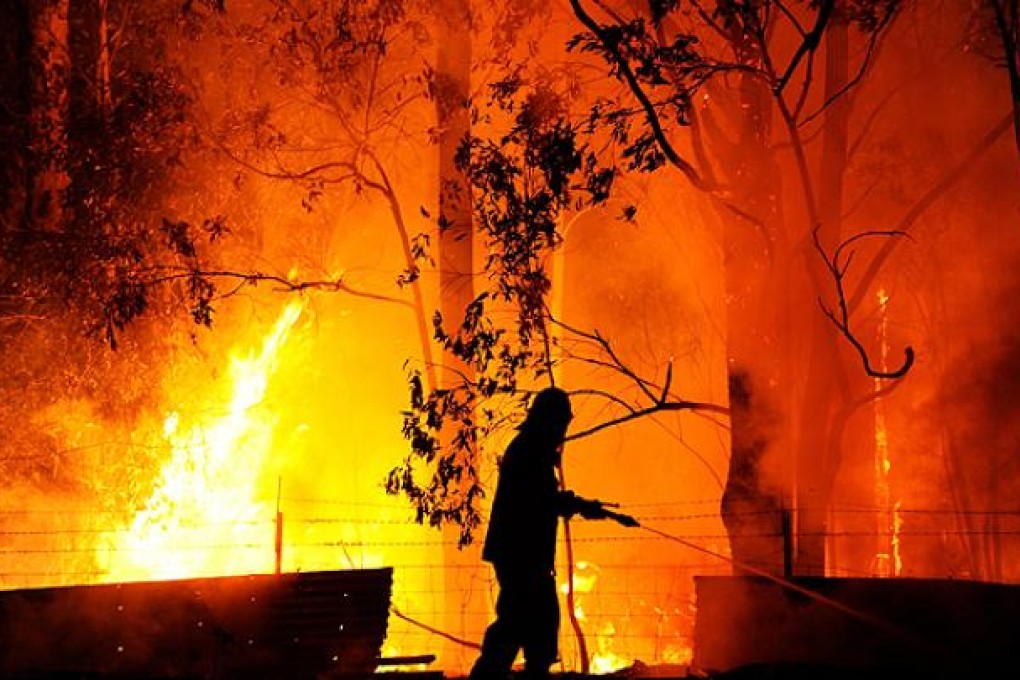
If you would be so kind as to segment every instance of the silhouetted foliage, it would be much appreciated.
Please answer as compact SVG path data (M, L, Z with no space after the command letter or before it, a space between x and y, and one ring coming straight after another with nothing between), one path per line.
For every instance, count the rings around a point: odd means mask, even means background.
M507 77L489 86L489 106L503 116L479 109L475 119L486 125L508 119L506 130L487 138L473 137L464 144L459 161L478 194L475 206L476 229L486 244L489 289L473 302L463 326L449 331L436 319L436 336L446 349L478 374L455 390L423 391L419 374L411 372L412 397L403 428L413 453L389 475L387 490L408 495L421 518L436 526L448 520L462 525L462 542L468 542L478 519L474 484L466 494L455 484L476 474L477 462L460 443L484 441L514 408L493 408L487 404L496 396L523 398L519 388L546 379L552 355L547 329L551 320L545 302L550 286L542 261L560 242L555 225L564 211L604 204L621 172L654 172L668 165L680 170L695 187L710 191L736 214L755 220L747 210L732 203L727 181L739 182L742 165L729 178L718 178L698 137L693 145L679 144L679 132L689 132L695 121L694 102L714 80L743 75L763 83L782 106L791 128L821 110L805 111L803 92L812 85L812 64L823 35L834 21L852 25L869 40L859 72L866 68L877 37L900 6L897 0L839 3L826 0L792 9L769 0L687 4L665 0L619 8L608 4L570 0L580 30L565 46L582 57L595 56L605 77L592 102L568 96L570 86L519 68L509 68ZM595 334L608 364L638 384L649 405L629 408L625 420L664 408L703 408L656 389L621 364L605 338ZM790 31L802 38L782 64L770 51L767 27L778 21L788 22ZM420 461L435 467L428 482L418 482L413 471ZM513 322L494 323L494 309L512 308ZM621 213L625 220L634 220L637 207L628 204ZM802 77L797 91L785 94L795 73ZM823 104L822 109L847 92L848 87Z
M476 448L496 429L503 426L526 404L528 393L522 386L549 379L550 357L547 297L551 287L544 261L561 240L557 225L564 210L603 203L609 195L615 170L601 165L593 149L580 140L580 125L567 122L565 101L548 86L526 86L520 79L512 78L492 84L491 97L477 113L508 121L504 131L494 138L470 137L459 148L457 163L475 190L474 211L476 230L484 243L486 287L465 310L463 321L452 329L438 313L434 317L434 335L446 353L468 367L463 380L455 388L424 390L419 369L409 372L410 406L404 415L403 431L412 451L390 474L386 483L387 492L405 494L415 506L418 519L436 527L449 521L461 527L461 545L470 544L480 520L478 503L483 493L477 479Z
M45 188L61 218L44 226L31 220L16 226L12 212L0 236L5 268L2 278L10 319L17 316L16 306L44 304L47 316L76 315L90 334L100 334L115 347L118 333L150 308L154 294L152 272L181 258L198 259L197 240L183 222L170 222L157 213L164 192L183 155L195 147L194 134L186 115L190 101L180 84L180 75L168 66L145 70L125 64L115 72L116 95L108 112L88 111L72 118L60 137L21 151L25 154L45 153L44 164L57 168L69 178L64 189ZM193 302L192 312L207 304L209 296L180 288L163 301L176 297L182 303ZM51 213L45 210L33 213L49 219ZM35 187L11 190L31 193ZM24 163L39 162L26 157Z
M153 400L154 348L163 346L176 319L191 322L216 297L209 287L187 285L183 279L168 276L170 267L191 270L206 266L210 241L226 233L226 223L213 219L208 230L192 229L171 210L166 198L175 188L190 155L201 149L191 118L192 100L173 61L163 58L165 34L152 28L170 3L155 3L111 13L105 67L100 70L79 47L95 26L73 23L75 50L58 39L59 31L40 32L56 3L6 3L4 9L26 6L24 14L4 13L4 31L19 48L1 53L3 71L24 76L23 86L0 89L0 110L19 114L3 120L0 155L7 169L0 191L0 342L5 370L0 386L5 406L0 411L0 429L5 445L0 467L9 483L76 492L94 492L103 480L119 479L116 488L99 489L95 501L98 507L116 507L137 492L139 461L150 453L103 462L101 475L82 476L90 451L76 450L71 443L88 439L90 433L74 431L75 423L114 423L127 429ZM95 96L68 96L73 72L78 93Z

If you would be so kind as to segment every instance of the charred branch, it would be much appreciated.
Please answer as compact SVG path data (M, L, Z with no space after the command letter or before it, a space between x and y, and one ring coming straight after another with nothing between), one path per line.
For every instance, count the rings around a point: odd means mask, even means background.
M161 268L165 273L148 278L141 278L142 285L152 286L196 278L215 279L235 281L239 285L220 297L225 297L235 294L245 286L256 286L262 283L275 284L274 291L294 293L312 290L335 292L342 292L355 296L409 307L413 305L405 300L368 291L359 290L344 282L341 278L304 281L289 279L282 276L257 272L245 272L226 270L216 270L194 269L177 265L168 265Z
M601 355L593 357L577 355L569 355L570 360L588 363L624 376L635 386L648 403L643 405L631 403L620 397L601 390L584 390L577 392L601 397L625 410L623 415L610 419L569 435L568 440L580 439L612 427L661 412L676 411L689 411L729 416L729 409L717 404L688 400L679 397L672 393L673 373L672 359L667 365L665 378L661 384L645 379L624 362L609 340L596 330L586 331L549 316L551 323L582 339L593 343Z
M886 31L896 13L892 7L880 17L880 22L874 31L870 33L865 53L855 74L842 86L836 91L827 97L823 103L814 111L800 120L799 126L805 126L822 114L832 104L855 88L863 79L872 63L880 45L880 39L886 35ZM796 109L799 115L800 106Z
M775 83L773 89L777 96L781 94L805 57L811 58L819 46L823 35L832 16L835 5L835 0L826 0L820 4L814 25L810 31L804 35L804 38L791 58L785 70Z
M808 34L806 30L802 25L795 15L786 5L782 0L774 0L774 4L787 19L801 37L802 39L806 39Z
M856 251L851 250L844 255L845 251L857 241L871 237L881 237L894 238L908 235L902 231L868 231L857 234L838 244L831 255L826 252L820 241L819 228L815 227L812 235L815 248L825 263L826 267L832 278L836 289L837 301L837 311L830 308L819 298L819 303L823 312L850 343L858 353L868 376L883 379L896 379L904 377L913 364L915 357L913 348L907 345L904 350L904 361L898 369L890 371L873 368L868 352L850 328L850 315L845 293L844 280Z

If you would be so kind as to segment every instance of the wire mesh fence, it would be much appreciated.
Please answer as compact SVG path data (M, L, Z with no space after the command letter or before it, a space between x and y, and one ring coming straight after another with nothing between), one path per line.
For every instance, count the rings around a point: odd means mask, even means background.
M0 589L108 583L133 573L138 580L167 578L157 570L146 572L145 564L197 564L198 576L309 570L389 566L394 570L393 613L386 647L392 655L434 651L439 645L460 645L470 657L490 618L498 589L491 570L475 552L458 550L456 536L415 524L401 503L364 503L334 499L294 498L283 501L280 513L227 522L169 522L155 529L131 524L131 514L87 509L0 509ZM640 658L646 662L677 663L689 658L696 605L693 584L695 576L732 573L728 538L718 515L719 498L635 504L626 508L648 531L629 529L609 523L576 523L573 533L574 564L565 565L561 548L557 575L565 608L567 592L572 592L572 611L590 638L589 653L609 666ZM889 507L831 507L825 537L842 548L834 552L827 568L829 576L888 577L887 551L894 542L907 552L912 543L945 553L964 551L969 540L989 538L986 526L996 527L996 539L1013 550L1020 550L1020 509L971 510L965 522L956 510L940 508L896 508L898 522L889 522ZM965 567L946 562L903 573L966 578ZM579 653L568 626L564 625L562 647L567 660ZM133 572L120 568L125 562L142 565ZM778 533L762 532L760 538L783 539ZM216 562L190 559L216 554ZM137 540L142 530L156 533ZM784 565L765 565L780 573Z

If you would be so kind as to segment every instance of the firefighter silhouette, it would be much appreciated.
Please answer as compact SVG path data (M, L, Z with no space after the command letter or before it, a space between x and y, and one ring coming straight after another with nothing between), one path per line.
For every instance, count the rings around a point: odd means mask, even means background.
M588 519L613 519L627 526L638 526L633 518L607 509L606 504L561 489L556 474L568 426L573 416L568 393L554 386L539 392L534 398L525 419L503 456L482 555L493 566L499 588L495 621L486 629L480 654L468 676L473 680L508 677L518 652L523 650L526 677L548 677L550 667L558 658L558 635L560 616L555 580L554 567L558 518L578 515Z

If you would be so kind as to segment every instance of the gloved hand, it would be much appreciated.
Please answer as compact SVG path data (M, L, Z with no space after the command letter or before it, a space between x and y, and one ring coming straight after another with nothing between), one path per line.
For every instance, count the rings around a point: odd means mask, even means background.
M585 519L594 520L611 519L627 527L638 527L639 523L631 516L608 509L608 507L619 507L615 504L608 504L598 500L583 498L567 490L565 493L569 499L570 514L578 514Z
M578 512L583 518L592 520L603 519L608 517L607 511L601 501L577 497L578 508Z
M629 515L609 510L604 502L596 500L578 498L579 504L579 514L586 519L598 520L605 519L611 519L626 527L638 527L639 523L636 519ZM609 504L613 507L617 506Z

